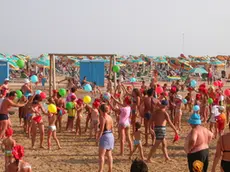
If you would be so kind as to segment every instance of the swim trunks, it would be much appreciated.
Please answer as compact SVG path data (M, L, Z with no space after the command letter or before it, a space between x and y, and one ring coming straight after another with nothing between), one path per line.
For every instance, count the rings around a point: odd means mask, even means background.
M0 114L0 121L7 120L9 119L9 116L5 114Z
M156 136L156 140L163 140L165 138L166 134L166 127L164 126L156 126L155 125L154 130Z
M144 118L147 120L150 120L151 116L151 113L148 112L144 114Z

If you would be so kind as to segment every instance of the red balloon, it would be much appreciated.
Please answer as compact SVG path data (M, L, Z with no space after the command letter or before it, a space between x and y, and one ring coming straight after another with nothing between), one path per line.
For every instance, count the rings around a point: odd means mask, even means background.
M156 93L159 94L161 94L163 92L163 88L160 86L159 85L156 89Z
M220 84L220 82L219 81L215 81L214 84L214 86L219 86Z
M179 140L180 138L178 134L175 134L173 142L175 142Z
M225 84L221 81L219 81L219 87L223 87L224 85Z
M45 97L47 97L45 92L41 92L40 95L42 99L43 100L47 98Z
M226 96L230 96L230 89L226 89L224 92L224 93Z

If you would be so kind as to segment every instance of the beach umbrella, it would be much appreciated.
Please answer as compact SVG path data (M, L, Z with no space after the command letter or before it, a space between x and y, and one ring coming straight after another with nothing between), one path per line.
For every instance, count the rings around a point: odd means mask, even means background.
M50 62L48 54L44 54L42 55L39 57L37 57L39 58L35 60L35 63L38 65L40 65L44 67L49 67L50 66Z
M190 70L189 73L193 73L198 74L196 73L200 74L204 74L207 73L205 74L209 73L203 68L194 68Z
M19 68L16 62L10 58L7 58L7 60L11 69L15 70L19 70Z
M208 64L214 65L218 65L216 66L223 65L225 64L221 62L222 61L216 60L214 61L209 61L211 62Z
M164 57L156 57L153 61L156 63L168 63L167 59Z

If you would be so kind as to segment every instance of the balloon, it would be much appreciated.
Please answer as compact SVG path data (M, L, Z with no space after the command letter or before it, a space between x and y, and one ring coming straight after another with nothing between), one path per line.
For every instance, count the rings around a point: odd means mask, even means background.
M184 104L187 104L187 99L184 99L182 100Z
M16 91L17 97L18 98L20 99L22 96L23 95L21 91L19 90Z
M38 82L38 77L36 75L32 75L31 78L30 78L32 83L34 83Z
M23 60L19 59L19 61L18 59L16 63L20 69L23 68L24 68L25 64L25 62Z
M92 91L92 88L90 84L86 84L83 88L85 91L90 92Z
M66 105L66 109L69 110L74 108L74 104L71 102L67 102Z
M219 87L223 87L224 85L225 84L221 81L219 81Z
M209 104L212 104L213 103L213 99L211 98L209 98L208 101Z
M46 97L47 97L45 92L41 92L40 95L42 100L46 99Z
M112 68L113 72L118 73L120 71L120 67L116 65L115 64Z
M104 99L109 100L111 96L110 93L104 93L103 96Z
M226 96L230 96L230 89L226 89L224 92L224 93Z
M214 84L214 86L219 86L220 84L220 82L219 81L215 81Z
M190 86L194 88L195 86L196 88L197 82L194 80L192 80L190 84Z
M200 110L200 109L199 105L195 105L193 108L194 111L196 112Z
M40 90L36 90L35 94L37 95L41 94L42 91Z
M136 78L132 78L131 77L130 82L136 82Z
M59 94L63 97L65 96L67 92L66 93L66 89L62 88L59 90Z
M48 107L48 111L51 113L57 113L57 109L56 105L53 104L49 104Z
M156 93L159 94L161 94L163 92L163 88L160 86L159 85L156 89Z
M89 96L85 96L83 99L84 103L89 104L91 101L91 97Z

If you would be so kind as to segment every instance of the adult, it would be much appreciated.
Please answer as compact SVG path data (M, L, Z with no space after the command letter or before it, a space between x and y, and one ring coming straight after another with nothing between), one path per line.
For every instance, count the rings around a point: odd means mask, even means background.
M193 163L197 160L201 161L203 164L203 172L207 172L208 166L209 147L209 143L211 142L213 135L213 133L209 131L209 130L202 126L201 127L201 122L200 115L193 113L188 121L191 126L192 129L186 138L185 143L184 149L187 154L188 165L189 169L190 172L193 172Z
M8 82L9 84L9 78L6 78L4 81L4 82L1 88L3 96L4 98L6 96L9 91Z
M32 172L32 170L31 165L27 162L23 160L22 159L23 155L24 157L24 147L20 145L18 145L14 147L12 152L13 156L15 159L15 161L8 165L8 171L11 172Z
M81 84L82 88L84 85L89 83L88 81L87 83L87 78L88 77L84 76L82 82L81 80Z
M208 79L208 84L211 85L212 84L213 76L213 72L211 66L208 68L208 76L207 81Z
M28 98L30 95L31 97L32 89L32 85L31 87L29 79L25 78L27 79L24 79L24 83L22 87L21 86L21 90L25 97Z
M2 139L5 133L6 129L10 126L9 115L9 109L12 107L22 107L26 105L24 104L14 103L14 101L13 101L16 97L16 93L15 91L11 91L8 96L8 97L3 100L0 108L0 139Z
M229 132L224 135L222 135L219 139L217 143L216 150L215 158L214 159L212 168L212 172L214 172L216 171L216 167L218 163L220 158L222 158L221 163L221 167L222 171L227 172L229 172L230 170L230 132Z
M102 172L104 168L105 155L107 155L109 167L109 172L112 172L113 159L112 155L112 151L114 147L114 137L112 132L113 126L113 120L109 114L109 108L106 104L102 104L99 109L100 113L100 130L97 139L99 142L99 172Z

